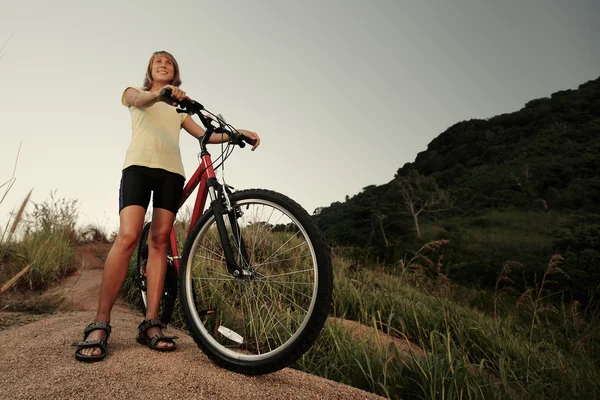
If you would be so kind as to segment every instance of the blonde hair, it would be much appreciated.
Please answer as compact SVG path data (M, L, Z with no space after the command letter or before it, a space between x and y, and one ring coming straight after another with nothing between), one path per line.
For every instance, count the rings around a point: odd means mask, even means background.
M172 85L178 87L181 85L182 81L181 82L179 67L177 62L173 55L166 51L158 51L153 53L153 54L149 61L147 68L146 73L143 84L143 90L147 91L151 88L153 83L152 72L152 65L156 57L160 55L164 55L168 57L172 61L174 68L174 76L170 83Z

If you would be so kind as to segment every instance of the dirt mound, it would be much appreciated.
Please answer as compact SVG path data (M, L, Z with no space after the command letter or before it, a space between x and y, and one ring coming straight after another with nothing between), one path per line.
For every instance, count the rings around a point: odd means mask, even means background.
M140 317L130 313L117 311L113 313L113 333L109 341L109 355L103 362L88 364L77 362L73 356L74 347L70 347L71 342L80 340L82 328L92 319L94 313L86 312L60 313L32 323L0 332L0 375L4 378L1 398L12 399L66 399L70 398L87 399L112 398L116 399L149 398L189 399L193 398L228 399L279 399L283 398L306 399L324 398L331 399L376 399L380 397L348 386L290 369L286 369L266 376L250 377L230 372L217 366L208 359L185 332L170 328L167 333L180 335L178 351L171 353L158 353L136 343L134 337Z
M76 252L78 261L77 263L79 270L92 269L102 269L107 256L112 246L112 243L96 242L91 242L78 247Z
M161 353L149 350L135 342L136 329L143 316L120 300L114 307L111 324L113 331L109 341L108 357L101 363L86 364L74 360L71 342L82 340L82 330L93 318L97 304L103 264L111 244L92 244L78 248L79 270L50 289L39 297L40 302L58 300L58 312L48 316L37 316L28 318L26 314L0 312L0 373L3 382L0 399L100 399L104 398L125 399L150 399L157 398L180 399L313 399L317 398L336 399L379 399L376 395L289 368L266 376L248 377L220 368L208 359L185 332L170 328L167 333L179 336L177 352Z
M397 348L400 354L405 355L409 355L415 358L422 358L426 353L417 345L411 342L407 339L402 339L394 337L374 328L360 324L359 322L337 318L330 317L329 320L335 323L340 324L356 339L365 340L369 341L383 348L387 347L390 342Z

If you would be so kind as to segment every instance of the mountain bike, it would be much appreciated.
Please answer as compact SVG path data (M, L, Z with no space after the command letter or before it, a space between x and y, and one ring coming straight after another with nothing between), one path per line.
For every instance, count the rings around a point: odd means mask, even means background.
M189 331L195 342L212 361L225 368L248 375L271 373L290 365L310 348L318 336L326 320L332 294L331 252L318 228L309 215L300 205L284 195L270 190L254 189L237 191L216 179L215 170L221 167L236 146L243 147L252 141L224 120L223 116L213 114L196 101L186 98L178 103L177 112L196 115L207 130L200 139L199 166L185 185L179 209L199 185L183 250L180 258L174 226L171 230L164 289L159 310L161 321L169 324L178 295ZM144 307L146 303L146 266L150 222L145 225L139 245L136 263L136 280ZM205 145L213 134L228 134L227 147L221 146L221 155L215 165ZM171 91L164 88L160 95L171 97ZM211 205L203 212L208 197Z

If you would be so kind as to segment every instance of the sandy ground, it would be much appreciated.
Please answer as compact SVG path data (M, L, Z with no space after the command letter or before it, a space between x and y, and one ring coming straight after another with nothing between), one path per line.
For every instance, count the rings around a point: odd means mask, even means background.
M209 360L185 332L171 328L165 332L179 336L177 352L160 353L135 343L136 328L143 317L136 311L119 301L114 310L111 323L113 330L110 338L107 358L101 362L87 364L76 361L73 355L75 348L70 346L72 342L82 340L82 329L93 319L102 270L94 252L82 252L82 261L78 272L47 292L46 296L63 296L58 313L47 316L28 317L14 313L0 313L0 318L18 321L0 332L0 375L2 380L0 399L239 399L381 399L377 395L288 368L266 376L250 377L234 373L219 367Z
M375 395L344 385L288 368L266 376L250 377L230 372L217 366L208 359L185 332L170 328L167 332L179 335L178 350L172 353L158 353L136 343L134 339L137 325L141 317L129 312L115 311L112 320L113 332L109 341L109 354L104 361L91 364L80 363L74 359L71 342L80 340L82 329L94 315L91 311L75 311L56 314L40 320L0 332L0 375L3 381L0 399L235 399L378 399Z

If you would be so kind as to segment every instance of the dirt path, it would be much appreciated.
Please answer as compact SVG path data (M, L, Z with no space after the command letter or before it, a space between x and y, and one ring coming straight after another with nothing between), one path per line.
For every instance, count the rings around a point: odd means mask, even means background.
M133 336L141 317L128 312L117 311L112 315L113 334L110 339L108 357L102 362L91 364L78 363L74 358L71 343L80 339L81 330L89 321L94 313L78 311L58 314L38 321L0 332L0 375L3 381L0 399L152 399L156 398L173 399L374 399L379 397L354 388L290 369L286 369L266 376L250 377L230 372L215 365L201 352L191 338L184 332L173 329L167 330L180 336L178 351L171 353L160 353L152 351L136 343Z
M93 319L102 269L84 267L74 275L66 279L57 287L47 292L46 296L60 296L64 298L58 312L42 319L15 325L0 332L0 375L2 379L0 399L156 399L377 399L381 397L351 387L288 368L266 376L250 377L230 372L217 366L208 359L185 332L171 328L166 333L179 335L178 350L172 353L158 353L136 343L134 337L142 315L121 302L114 309L111 324L114 329L109 341L109 354L103 362L88 364L77 362L73 356L72 342L81 340L82 329Z

